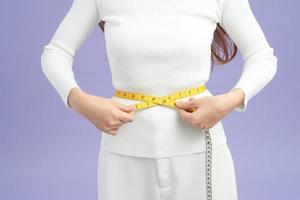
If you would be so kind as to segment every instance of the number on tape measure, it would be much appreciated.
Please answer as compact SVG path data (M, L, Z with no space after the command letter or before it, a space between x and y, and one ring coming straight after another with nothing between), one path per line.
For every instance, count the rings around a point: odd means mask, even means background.
M204 85L200 85L199 87L193 88L188 89L173 93L170 94L165 96L155 96L147 94L141 93L130 92L126 91L116 90L115 95L116 96L122 98L124 98L134 100L139 100L143 102L139 103L136 103L135 106L138 110L147 108L158 105L166 106L172 108L176 108L175 104L177 99L178 99L190 96L204 92L206 90L206 86ZM192 112L196 110L196 108L194 108L190 110Z

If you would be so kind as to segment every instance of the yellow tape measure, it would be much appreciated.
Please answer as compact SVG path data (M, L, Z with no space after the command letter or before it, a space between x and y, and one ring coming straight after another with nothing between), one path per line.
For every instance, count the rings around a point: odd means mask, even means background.
M174 102L178 99L201 93L205 91L206 90L206 86L205 85L201 85L198 87L192 88L173 93L170 94L165 96L156 96L140 93L131 92L118 90L115 91L115 96L128 99L135 100L139 100L143 102L139 103L134 104L137 110L143 109L154 106L159 105L166 106L172 108L177 108ZM205 162L206 168L206 192L207 200L212 200L212 180L211 176L212 152L212 144L211 140L210 131L209 129L204 129L205 140L206 150L206 158ZM196 111L196 107L186 111L192 112Z
M204 85L200 85L200 86L179 91L179 92L172 93L168 95L164 96L156 96L140 93L130 92L118 90L115 91L115 96L117 96L123 98L134 100L138 100L143 101L143 102L135 104L136 109L138 110L143 109L154 106L159 105L165 106L173 108L177 108L174 102L178 99L201 93L205 91L206 90L206 86ZM196 108L192 109L187 111L192 112L196 110Z

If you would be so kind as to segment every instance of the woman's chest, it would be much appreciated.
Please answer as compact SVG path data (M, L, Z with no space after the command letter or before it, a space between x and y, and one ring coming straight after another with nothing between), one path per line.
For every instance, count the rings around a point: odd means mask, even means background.
M206 55L210 47L214 31L219 18L219 8L216 0L188 0L186 1L178 0L102 0L102 15L101 19L105 22L104 34L108 51L114 51L118 49L122 49L122 54L127 55L132 54L156 56L164 52L164 57L178 55L182 56L186 54L190 55L194 52L198 55L202 52Z

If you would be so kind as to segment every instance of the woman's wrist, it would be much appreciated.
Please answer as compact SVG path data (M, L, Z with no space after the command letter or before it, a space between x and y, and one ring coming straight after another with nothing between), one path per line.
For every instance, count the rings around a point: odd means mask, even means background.
M231 90L232 91L220 95L222 100L222 109L224 112L228 112L234 109L239 106L243 102L245 95L243 90L239 88L235 88L237 89Z
M81 96L82 98L83 91L81 90L77 87L73 87L70 91L70 93L68 97L68 104L72 109L76 108L76 107L80 101Z

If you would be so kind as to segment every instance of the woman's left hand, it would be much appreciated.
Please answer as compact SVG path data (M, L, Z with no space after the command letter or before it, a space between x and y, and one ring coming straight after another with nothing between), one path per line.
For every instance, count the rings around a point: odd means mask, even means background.
M192 97L187 101L176 101L176 107L177 107L181 117L186 121L191 124L192 124L201 129L205 129L213 127L217 123L226 115L229 113L242 102L244 98L244 94L242 90L238 88L230 92L219 95L213 96L206 96L202 98L198 98ZM196 110L192 112L189 110L195 108Z

